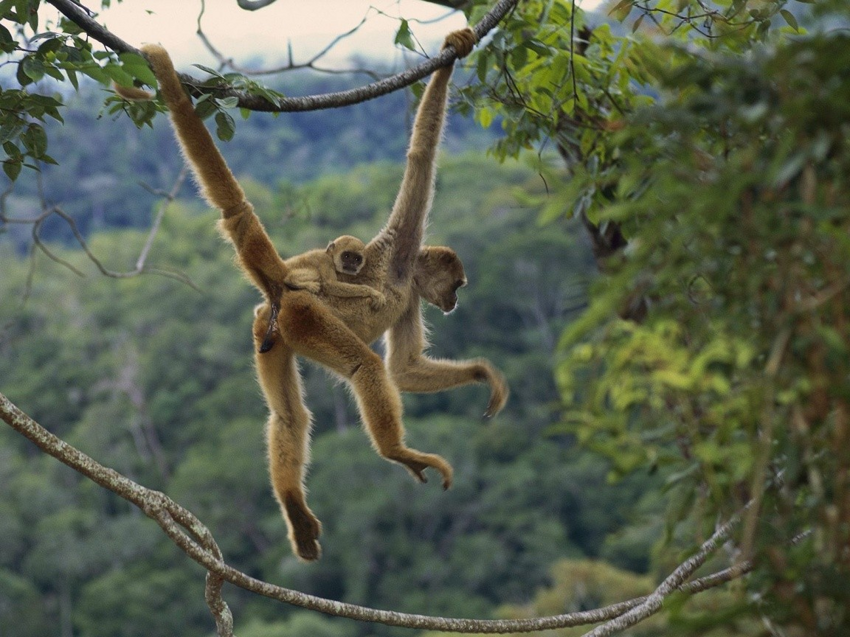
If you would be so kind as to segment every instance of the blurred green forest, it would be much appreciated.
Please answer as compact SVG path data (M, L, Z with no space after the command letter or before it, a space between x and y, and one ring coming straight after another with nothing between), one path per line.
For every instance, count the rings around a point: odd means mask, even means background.
M373 452L345 387L317 368L306 366L307 401L315 417L314 460L308 481L312 506L324 522L324 558L316 565L301 565L292 555L267 481L263 432L265 408L254 377L249 326L257 295L232 266L231 252L214 231L217 212L205 209L188 185L165 217L148 263L185 272L200 291L172 279L150 275L121 280L101 276L58 223L44 229L51 251L87 274L83 279L37 252L33 262L22 254L30 238L18 227L0 239L0 375L4 393L60 437L135 480L168 493L209 525L230 563L254 576L321 596L378 607L455 616L492 616L529 601L550 583L553 565L564 559L603 559L620 569L646 573L657 529L651 521L658 503L641 498L650 476L610 486L608 462L577 449L570 435L549 432L559 418L559 395L552 377L559 334L583 308L595 264L576 226L564 221L539 228L514 193L546 190L538 173L520 164L501 165L477 149L471 123L459 119L450 127L446 147L474 149L442 158L429 242L452 245L464 260L470 283L450 317L429 311L433 355L458 358L486 355L507 374L513 392L507 410L491 423L481 421L488 393L483 386L404 399L410 443L443 454L456 467L455 487L444 493L435 482L422 487ZM90 637L208 636L214 628L203 600L203 574L138 510L40 453L9 428L0 428L0 633L25 637L57 634ZM236 140L224 148L284 256L317 246L345 231L368 239L383 225L400 181L408 111L398 96L341 112L264 119L256 116L241 124ZM166 119L158 118L155 129L138 132L123 121L93 120L90 94L65 117L69 124L53 133L61 167L44 173L43 189L79 221L96 255L113 270L132 269L158 199L134 182L168 190L181 164ZM226 591L241 635L385 635L403 631L299 612L233 589ZM24 216L36 212L32 175L24 175L7 203ZM373 135L366 121L390 123Z
M429 241L456 247L470 276L458 310L447 318L431 311L433 355L457 358L485 355L505 371L513 391L508 407L494 422L480 422L487 391L480 387L405 399L409 439L418 449L441 452L457 469L452 491L417 484L371 451L344 387L311 367L305 380L316 423L309 498L325 525L323 561L308 567L292 558L267 482L263 444L264 407L253 377L249 319L258 295L239 277L207 211L187 184L165 216L147 265L184 273L192 284L160 276L104 278L79 248L70 218L110 270L132 271L162 198L173 186L181 164L164 117L142 132L100 108L104 95L85 89L70 109L40 92L45 75L75 84L79 72L107 84L110 73L130 83L144 65L131 57L96 59L75 26L36 36L35 0L5 0L0 15L30 37L26 49L0 28L0 49L12 54L1 73L20 81L23 91L0 89L4 173L18 182L0 194L0 388L15 404L74 445L137 481L170 494L210 526L230 563L249 574L309 593L384 609L451 616L523 618L585 610L645 593L674 573L631 619L640 620L663 595L663 614L626 629L624 635L843 637L850 633L850 319L850 51L845 0L730 0L647 3L625 0L610 9L620 28L586 20L568 0L524 0L469 58L453 93L458 112L476 118L450 122ZM210 635L214 627L203 601L203 574L141 512L44 456L7 428L0 435L0 635L123 636ZM319 246L343 232L368 238L384 223L400 178L413 97L398 94L343 111L249 118L225 152L284 255ZM300 612L227 588L240 637L391 635L401 631ZM694 598L673 591L679 573L689 577L726 568L735 583ZM289 96L322 91L324 80L302 77L284 86ZM479 0L465 6L471 24L490 6ZM62 165L37 174L23 165L52 159ZM226 122L233 100L208 100ZM712 546L718 548L700 573L691 571ZM64 129L41 123L64 115Z
M103 100L114 93L93 82L82 82L86 90L69 94L66 88L46 79L41 92L64 91L63 125L52 119L44 123L52 151L60 166L42 165L41 184L35 171L24 170L4 205L11 216L31 216L40 209L39 195L73 213L76 224L84 234L119 227L143 228L149 226L152 204L140 182L154 188L169 190L182 164L171 130L163 116L155 119L153 127L138 128L122 113L109 114ZM407 131L412 120L414 98L410 91L398 92L338 111L297 113L284 116L256 113L244 121L237 114L238 142L227 145L227 159L236 174L246 175L278 192L282 183L304 183L323 175L344 173L363 163L403 162L407 144ZM469 119L450 115L444 147L448 153L485 149L495 136ZM287 74L283 84L271 84L291 95L313 94L355 87L356 78L346 80L314 74ZM70 227L60 219L51 219L42 227L42 237L74 241ZM30 228L15 226L6 228L19 252L29 246ZM284 195L280 210L292 208L294 202ZM194 190L188 183L181 194L192 199ZM8 184L4 174L1 184Z

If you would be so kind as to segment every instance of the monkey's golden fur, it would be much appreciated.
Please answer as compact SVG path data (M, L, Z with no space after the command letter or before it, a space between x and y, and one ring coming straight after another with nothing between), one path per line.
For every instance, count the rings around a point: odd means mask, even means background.
M338 273L356 277L365 264L365 245L360 239L347 235L343 235L328 244L325 250L312 250L283 261L289 271L283 283L290 289L305 289L316 294L322 293L328 296L343 297L365 297L369 299L372 306L377 309L387 302L383 293L376 289L360 283L349 283L338 280Z
M452 467L438 455L420 452L405 446L400 391L435 392L474 382L488 382L492 392L485 416L498 414L506 402L508 391L502 375L485 359L455 362L426 358L420 297L448 312L456 306L456 290L467 282L461 262L450 248L421 246L434 188L435 159L443 125L451 67L436 70L424 93L415 120L402 184L387 224L365 247L365 263L356 277L338 272L339 281L369 286L384 294L387 302L376 311L361 297L334 296L324 291L290 290L284 284L291 270L276 250L182 87L165 49L150 45L143 48L156 75L181 146L194 171L204 197L222 212L221 233L234 245L241 268L264 295L267 303L257 308L252 334L258 350L268 333L270 319L276 326L276 343L267 353L255 353L258 378L270 410L267 437L271 482L285 518L294 552L303 560L318 560L321 524L306 504L303 476L308 463L311 416L304 403L302 385L295 357L301 355L335 372L351 384L365 426L379 455L404 465L417 480L426 481L424 470L430 467L441 473L444 489L452 482ZM448 34L443 47L452 46L461 58L468 54L476 42L473 31L466 29ZM387 331L387 366L368 346Z
M358 238L348 235L344 235L330 242L325 250L312 250L283 261L289 272L283 282L287 288L294 290L303 289L316 294L323 292L326 296L345 297L368 297L372 309L378 309L386 303L386 297L382 292L366 285L342 282L337 279L337 274L358 275L364 264L365 244ZM260 354L268 352L274 346L274 335L277 330L276 320L269 322L266 333L259 350Z

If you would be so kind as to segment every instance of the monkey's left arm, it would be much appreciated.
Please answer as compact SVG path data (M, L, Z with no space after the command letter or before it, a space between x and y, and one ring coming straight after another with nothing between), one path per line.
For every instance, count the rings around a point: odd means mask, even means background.
M491 396L484 416L489 418L499 413L507 401L509 390L503 375L485 358L459 361L433 359L424 355L426 344L422 317L418 298L414 298L401 318L387 333L387 361L390 372L399 389L405 392L432 393L473 383L485 382L490 386Z
M407 281L412 275L415 262L423 237L424 230L434 191L435 162L443 127L447 104L448 86L453 70L453 64L434 71L422 97L415 119L407 156L407 163L401 186L386 226L373 242L378 244L383 240L394 245L389 270L389 277ZM470 53L476 41L476 36L470 28L450 33L446 38L442 48L454 47L460 59Z

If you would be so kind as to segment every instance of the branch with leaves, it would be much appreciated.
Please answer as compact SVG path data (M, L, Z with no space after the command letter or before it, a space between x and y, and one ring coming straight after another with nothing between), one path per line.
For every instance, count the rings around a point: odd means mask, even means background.
M205 598L216 623L219 637L233 637L233 617L221 594L222 584L228 582L253 593L306 609L365 622L433 631L492 634L534 632L608 622L587 634L596 637L614 634L658 612L664 599L676 591L695 594L741 577L753 568L749 561L689 582L694 573L729 535L738 522L737 516L718 528L714 535L701 546L695 555L678 567L652 594L593 610L529 619L505 620L459 619L411 614L369 608L310 595L256 579L227 564L211 532L195 515L162 493L146 488L114 470L103 465L50 432L23 412L4 395L0 393L0 419L35 444L38 448L102 487L114 493L136 506L157 523L171 540L192 559L207 570Z
M302 112L347 106L383 96L411 85L435 71L452 63L456 58L456 52L449 46L438 55L418 65L389 77L351 90L301 97L275 97L266 90L256 94L217 83L211 86L205 81L182 73L181 81L195 90L197 94L212 93L218 98L236 98L235 106L253 111L272 112ZM141 55L139 50L110 32L94 20L92 13L80 4L71 0L46 0L84 32L113 51ZM520 0L499 0L493 7L473 28L479 40L492 31L498 24L517 4Z

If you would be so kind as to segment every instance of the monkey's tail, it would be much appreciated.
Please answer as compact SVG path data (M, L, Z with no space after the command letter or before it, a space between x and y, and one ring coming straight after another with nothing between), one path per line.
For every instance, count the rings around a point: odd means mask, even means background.
M153 44L147 44L142 47L160 84L160 92L170 111L175 130L184 154L193 168L203 196L212 205L220 209L224 217L240 214L248 204L244 192L230 170L215 144L211 135L194 110L194 106L184 90L168 53L163 47Z
M151 93L143 89L135 87L125 87L113 82L113 90L124 99L132 101L147 101L152 100L155 96Z
M223 233L234 245L242 268L271 304L276 304L284 290L282 282L286 275L287 269L246 197L244 192L224 160L207 128L195 112L192 102L184 90L167 51L161 46L148 44L142 48L158 80L160 92L170 111L173 125L181 148L193 170L203 196L211 205L221 210L222 218L219 225Z

